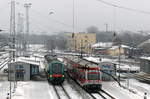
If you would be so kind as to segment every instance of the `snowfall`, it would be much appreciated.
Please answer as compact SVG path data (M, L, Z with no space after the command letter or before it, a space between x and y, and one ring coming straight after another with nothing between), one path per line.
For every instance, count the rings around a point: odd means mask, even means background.
M138 80L131 78L133 79L126 79L122 81L121 82L121 83L123 87L120 87L117 82L113 81L109 82L102 82L102 89L109 93L117 99L144 99L144 94L146 91L147 95L147 99L150 99L150 85L145 83L139 82ZM11 82L12 86L12 99L57 99L57 97L52 85L50 84L46 81L20 81L16 83L16 88L14 88L14 82ZM64 83L63 84L64 87L67 91L72 99L90 99L90 98L87 93L86 93L74 83L71 82L66 79ZM0 99L5 99L9 96L7 95L10 91L10 83L7 79L7 77L3 72L4 69L7 68L7 64L3 69L0 70L0 76L2 75L4 76L0 78ZM43 56L40 54L36 53L36 60L34 56L34 54L32 57L28 58L20 58L20 60L35 62L39 62L40 60L40 68L42 69L44 68L43 63L43 59L40 58L42 57L37 58L37 56ZM6 59L2 58L8 56L8 53L4 53L0 58L0 64L4 62L5 60ZM60 93L62 99L66 99L65 95L64 94L60 89L59 93ZM100 97L99 99L101 99Z

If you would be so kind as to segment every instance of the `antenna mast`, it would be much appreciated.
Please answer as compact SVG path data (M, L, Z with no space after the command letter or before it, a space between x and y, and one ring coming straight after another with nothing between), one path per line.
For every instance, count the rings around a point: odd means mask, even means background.
M25 51L29 50L29 8L31 7L31 3L26 4L28 3L24 4L24 6L26 9L26 44L25 42L26 46L25 44L26 48L25 46Z

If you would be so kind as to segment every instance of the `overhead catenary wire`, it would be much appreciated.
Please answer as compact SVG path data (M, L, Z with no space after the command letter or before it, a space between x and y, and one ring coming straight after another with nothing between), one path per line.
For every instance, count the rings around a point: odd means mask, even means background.
M110 6L122 9L130 11L132 11L145 14L150 14L150 12L142 10L134 9L135 8L130 8L118 5L107 2L103 0L97 0L100 2L109 6Z
M61 21L57 20L56 19L47 17L47 16L40 12L34 9L31 9L33 12L39 15L40 13L40 16L44 17L44 19L50 20L61 25L65 27L67 27L71 29L73 26L73 25L68 24ZM85 28L77 27L74 26L74 28L78 28L82 30Z
M46 25L48 24L44 24L46 23L42 21L35 18L31 16L30 18L33 20L31 21L37 25L35 26L42 29L43 28L45 29L42 31L49 29L51 29L55 31L56 30L58 29L51 26Z
M75 25L75 21L74 18L75 20L74 14L75 16L75 1L73 0L73 34L74 32Z

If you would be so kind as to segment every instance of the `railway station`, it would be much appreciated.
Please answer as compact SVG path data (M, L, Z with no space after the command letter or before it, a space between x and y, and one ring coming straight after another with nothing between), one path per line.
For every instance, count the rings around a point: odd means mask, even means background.
M150 99L150 21L150 10L150 0L75 0L43 0L45 1L37 0L0 0L1 13L0 22L0 99Z
M18 61L10 63L8 65L8 68L9 66L8 71L10 71L9 75L8 73L8 80L12 81L16 80L17 81L28 81L32 79L32 77L39 74L39 63L26 61Z

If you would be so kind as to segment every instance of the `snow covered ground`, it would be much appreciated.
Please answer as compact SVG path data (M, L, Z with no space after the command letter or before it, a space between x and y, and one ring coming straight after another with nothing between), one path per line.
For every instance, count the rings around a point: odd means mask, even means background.
M145 83L143 83L135 79L128 79L130 80L127 79L126 81L122 82L122 86L123 85L127 87L129 87L129 89L131 89L135 91L139 96L143 97L143 96L146 91L147 95L147 99L150 99L150 85ZM127 85L127 83L128 83L128 84Z
M143 99L143 97L141 95L137 94L135 94L126 89L124 89L124 88L119 86L116 82L103 82L102 86L103 90L107 91L109 93L117 99Z
M7 95L7 93L11 92L9 90L10 86L9 88L9 82L7 81L0 81L0 99L6 99ZM13 86L14 84L12 82L12 92L13 92L13 88L15 88ZM13 94L13 93L12 93L12 94Z
M19 82L17 83L17 87L15 93L12 94L12 99L57 99L57 97L52 85L51 84L49 85L47 81L29 81L27 82ZM77 92L75 88L66 81L63 84L64 87L69 94L71 98L72 99L86 99L81 97L83 97L82 94L81 95L78 91ZM7 94L7 90L9 88L9 85L7 89L7 85L5 86L3 87L6 87L6 90L5 89L5 93L3 89L2 88L3 94L3 98L0 98L1 99L6 99ZM60 95L61 99L66 99L65 95L63 94L62 90L59 90ZM87 99L91 99L89 98L87 97ZM1 93L0 96L2 96ZM1 86L0 88L1 90Z
M58 99L55 97L57 97L52 85L49 85L47 81L28 81L26 82L19 82L17 83L17 87L15 93L12 93L12 99ZM116 82L103 82L102 85L103 90L107 91L108 92L117 99L143 99L144 93L145 91L148 95L147 96L148 98L146 99L150 99L150 85L148 84L142 83L137 80L133 79L130 79L129 82L129 89L133 89L132 90L137 93L134 93L132 92L127 89L123 89L125 88L119 86ZM70 95L72 99L91 99L87 97L86 93L81 90L83 89L79 89L75 84L72 83L67 80L63 83L63 85L66 90ZM6 80L8 79L1 80L1 78L0 79L0 99L6 99L7 95L8 92L9 94L9 81ZM32 58L21 58L22 60L29 61L27 60L36 61L40 61L40 65L42 69L44 69L43 60L40 58L30 57ZM98 59L92 57L88 59L98 62L99 60L99 58L96 58ZM122 85L127 86L127 81L123 81L125 82L122 82ZM3 71L0 71L0 78L1 76L2 78L1 74L3 74ZM62 96L61 94L62 99L66 99L65 98L62 93ZM106 59L104 60L106 61L110 61L112 60ZM13 90L13 82L12 84L12 92ZM3 59L0 59L1 60L3 61ZM4 67L7 68L7 67L8 66ZM6 56L5 54L4 56ZM61 58L60 59L61 61ZM6 76L5 77L6 79Z
M55 99L54 97L48 84L47 81L38 81L40 82L34 81L30 81L26 82L18 82L16 91L13 95L13 99Z

